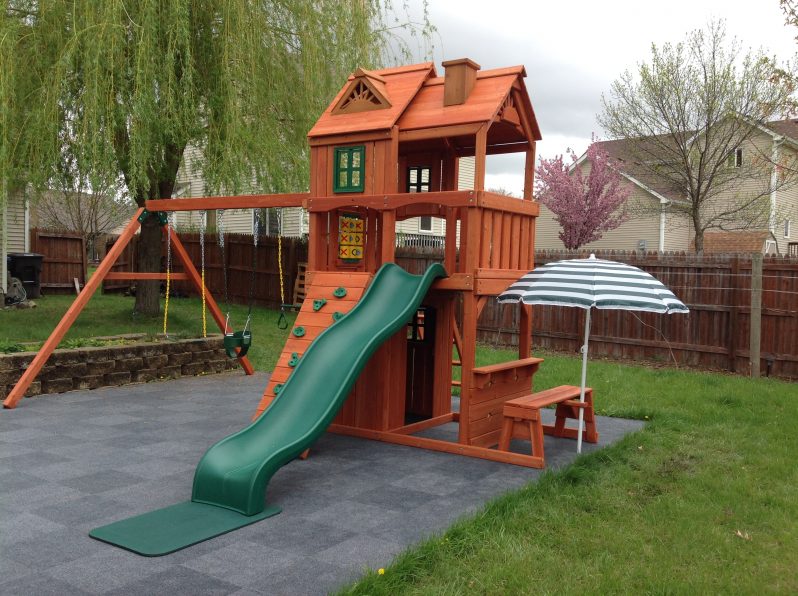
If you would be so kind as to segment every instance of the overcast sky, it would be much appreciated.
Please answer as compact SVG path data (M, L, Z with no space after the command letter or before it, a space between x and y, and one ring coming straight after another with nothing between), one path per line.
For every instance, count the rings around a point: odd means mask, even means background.
M651 43L678 42L690 30L703 27L711 18L726 18L728 35L738 37L745 47L761 48L783 60L792 59L798 49L795 39L798 30L785 26L777 0L669 0L665 3L634 0L539 2L516 0L429 0L430 19L438 29L433 56L440 74L440 61L468 56L485 69L524 64L527 72L526 83L544 139L538 145L538 156L548 157L565 152L569 146L580 155L586 148L592 133L602 134L596 121L602 93L608 93L611 83L624 71L649 58ZM489 159L487 187L501 187L520 194L523 184L523 159L516 156L496 156ZM412 0L417 9L421 0Z

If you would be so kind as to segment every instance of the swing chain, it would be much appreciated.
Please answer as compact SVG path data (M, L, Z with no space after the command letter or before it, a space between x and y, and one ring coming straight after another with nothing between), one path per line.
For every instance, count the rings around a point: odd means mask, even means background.
M227 265L225 255L224 221L225 210L221 209L217 211L217 220L218 242L220 253L223 276L224 301L225 303L226 317L224 334L228 335L228 323L230 315L230 308L228 288L228 284Z
M170 213L170 218L166 221L167 233L167 251L166 274L165 300L164 305L163 329L163 333L168 339L168 332L167 328L169 303L171 280L171 266L172 262L171 251L171 238L173 223Z
M201 267L201 291L202 313L202 330L203 338L207 338L207 319L206 296L206 286L205 251L205 237L207 226L207 211L202 211L200 218L200 235Z
M286 311L283 264L282 253L282 245L281 208L276 208L277 227L278 237L278 266L280 289L280 297L281 305L277 325L279 329L284 330L288 328L288 323L285 311Z

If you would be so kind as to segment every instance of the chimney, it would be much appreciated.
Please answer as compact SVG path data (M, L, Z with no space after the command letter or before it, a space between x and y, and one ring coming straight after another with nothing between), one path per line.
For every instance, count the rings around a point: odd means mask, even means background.
M465 103L475 84L477 72L482 67L468 58L454 59L441 63L445 70L444 85L444 106L458 105Z

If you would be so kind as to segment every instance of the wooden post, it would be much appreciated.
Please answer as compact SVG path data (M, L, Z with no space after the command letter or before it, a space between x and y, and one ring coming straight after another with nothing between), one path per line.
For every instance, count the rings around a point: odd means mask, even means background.
M380 236L380 261L378 265L382 265L389 262L394 262L395 242L396 211L391 210L381 211L379 216Z
M519 341L518 345L519 349L519 359L529 358L531 354L532 311L532 307L529 305L521 303L520 308L519 335Z
M138 218L144 210L139 208L93 275L87 282L78 296L63 316L61 320L38 352L16 384L3 402L5 408L11 409L16 406L58 345L91 298L98 287L100 287L104 278L140 227Z
M736 355L738 344L738 340L739 326L738 322L739 302L740 297L738 292L739 284L739 256L734 256L731 262L730 271L730 298L728 302L730 306L728 334L728 365L730 372L736 372Z
M536 153L534 140L531 144L532 148L526 152L526 157L524 175L524 179L523 200L532 200L533 196L534 176Z
M750 335L749 352L751 377L756 378L760 376L761 321L762 278L763 256L761 253L753 253L752 258L751 295L750 324Z

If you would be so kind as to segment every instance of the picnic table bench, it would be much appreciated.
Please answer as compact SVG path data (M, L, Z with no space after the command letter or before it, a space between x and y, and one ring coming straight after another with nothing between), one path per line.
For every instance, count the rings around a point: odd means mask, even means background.
M578 429L565 427L566 419L578 419L580 409L584 410L584 419L583 441L597 443L599 434L596 429L592 388L585 388L585 403L579 401L580 387L564 385L506 401L503 408L503 424L499 444L499 450L509 451L511 438L529 439L531 443L531 455L541 459L541 467L545 467L544 450L544 433L558 437L577 438ZM555 425L546 425L541 422L540 409L556 404Z

